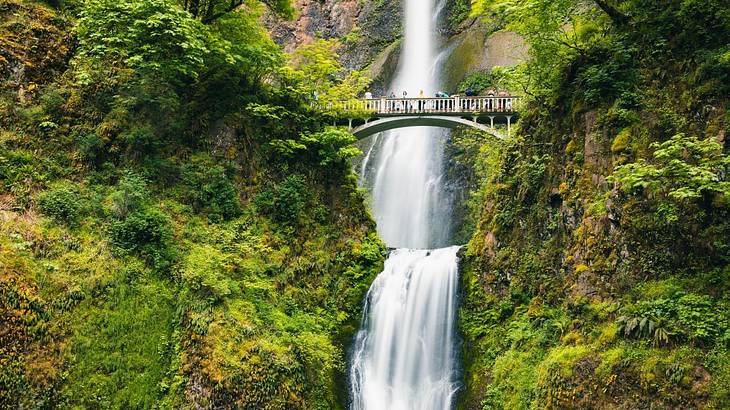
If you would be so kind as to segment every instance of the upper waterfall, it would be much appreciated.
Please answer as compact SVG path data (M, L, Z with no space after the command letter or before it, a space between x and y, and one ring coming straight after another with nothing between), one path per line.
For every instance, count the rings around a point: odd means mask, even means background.
M371 169L364 169L372 192L373 210L381 237L390 247L431 248L448 246L451 234L450 199L444 188L443 171L443 146L448 136L446 131L437 128L416 127L389 132L384 138L374 141L376 155L368 158ZM433 0L407 0L405 4L405 34L401 56L396 76L389 91L401 96L405 90L409 97L417 97L422 90L425 95L434 95L439 85L437 61L437 39L435 21L436 13Z

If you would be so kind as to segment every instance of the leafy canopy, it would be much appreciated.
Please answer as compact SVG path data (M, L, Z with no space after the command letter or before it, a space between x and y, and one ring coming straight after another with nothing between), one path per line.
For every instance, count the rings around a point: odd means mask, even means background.
M651 144L655 151L651 162L641 159L636 162L616 167L611 179L620 184L624 191L633 192L641 189L677 200L700 199L704 194L716 194L726 201L730 201L730 182L728 178L730 170L730 157L723 154L722 146L713 139L701 140L695 137L686 137L681 133L664 142Z
M323 106L336 102L354 99L365 90L370 83L370 79L366 77L360 72L355 70L347 72L339 61L337 50L339 43L335 40L324 40L320 39L300 47L290 55L288 64L282 68L281 74L289 90L305 99L315 99Z
M208 35L207 28L168 0L131 0L122 2L110 0L89 0L80 12L78 29L79 47L79 55L90 59L97 66L109 66L119 68L128 68L146 73L159 75L168 80L178 77L196 78L203 65L205 56L209 51L205 41Z

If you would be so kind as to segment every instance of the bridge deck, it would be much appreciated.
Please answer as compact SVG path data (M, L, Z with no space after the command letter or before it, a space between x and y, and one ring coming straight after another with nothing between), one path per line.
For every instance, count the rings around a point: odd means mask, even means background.
M429 98L386 98L353 100L339 102L326 107L343 113L364 114L370 114L385 117L424 115L439 115L468 117L486 115L517 115L521 104L521 97L466 97L457 96L453 97Z

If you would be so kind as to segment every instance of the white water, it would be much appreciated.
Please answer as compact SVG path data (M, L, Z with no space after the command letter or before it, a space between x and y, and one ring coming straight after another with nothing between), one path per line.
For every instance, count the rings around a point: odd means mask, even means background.
M413 127L390 132L380 139L375 159L368 157L374 168L372 178L372 207L381 237L390 247L433 248L448 245L451 228L450 219L451 206L448 196L444 194L442 176L442 156L443 146L448 134L440 129L424 127ZM422 89L426 96L433 96L437 90L438 80L434 0L405 0L405 37L398 72L390 90L400 96L404 90L412 97L417 97Z
M367 296L366 307L368 314L357 337L352 363L353 409L449 409L458 387L455 366L456 359L454 342L456 305L456 292L458 284L457 267L455 257L458 246L431 251L400 249L393 251L385 264L384 270L373 283Z
M361 165L361 182L370 185L373 211L381 238L391 247L401 248L391 252L383 271L373 283L367 295L362 325L355 342L350 377L353 410L441 410L451 408L459 385L455 337L458 277L457 246L448 247L451 233L451 202L444 188L443 167L443 145L448 135L439 129L419 127L389 132L374 140ZM429 97L437 91L438 79L435 27L438 12L432 0L405 0L405 36L399 70L391 88L399 97L405 89L410 97L416 97L421 89Z

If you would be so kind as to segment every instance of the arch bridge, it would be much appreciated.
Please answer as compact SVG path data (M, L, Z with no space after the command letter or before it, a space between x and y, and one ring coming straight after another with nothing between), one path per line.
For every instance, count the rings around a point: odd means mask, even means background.
M346 120L350 130L359 139L363 139L379 132L400 128L419 126L430 126L448 128L456 128L460 126L466 126L491 133L503 139L503 134L495 129L495 125L505 124L508 137L514 119L518 119L522 101L521 97L509 96L492 97L486 96L468 97L454 96L452 97L420 98L382 98L344 101L328 105L327 110L336 112L340 120Z

